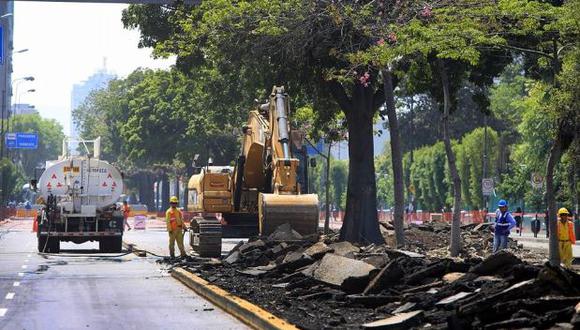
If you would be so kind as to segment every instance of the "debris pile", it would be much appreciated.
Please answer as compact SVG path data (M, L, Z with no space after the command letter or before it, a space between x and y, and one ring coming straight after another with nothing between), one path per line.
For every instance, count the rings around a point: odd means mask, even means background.
M413 251L395 249L382 245L356 246L347 242L337 242L331 237L302 237L287 225L280 227L267 238L256 238L246 243L241 242L221 261L214 259L199 259L180 261L179 265L232 293L252 302L304 329L341 328L402 329L423 327L460 329L547 328L554 326L565 328L580 327L580 275L571 271L544 265L528 263L510 252L503 251L481 258L481 249L460 259L443 258L430 255L426 251L429 247L412 247ZM474 228L469 232L475 235L481 230Z

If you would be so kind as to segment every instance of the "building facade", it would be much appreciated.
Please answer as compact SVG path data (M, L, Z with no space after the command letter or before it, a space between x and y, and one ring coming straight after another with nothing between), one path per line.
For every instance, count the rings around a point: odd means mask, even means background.
M116 78L114 74L107 72L106 65L104 67L92 75L83 82L73 85L71 96L71 119L70 136L74 138L79 138L79 125L73 119L73 111L83 104L83 103L90 94L91 92L107 87L108 82Z
M35 106L30 104L24 103L16 103L18 104L13 104L11 110L11 115L22 115L33 114L37 114L39 113Z

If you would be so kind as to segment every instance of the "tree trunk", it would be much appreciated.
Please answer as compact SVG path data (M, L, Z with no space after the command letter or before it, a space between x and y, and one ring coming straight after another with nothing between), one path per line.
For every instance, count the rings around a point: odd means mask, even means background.
M174 196L176 196L179 200L180 196L180 176L178 175L176 175L174 181Z
M170 188L170 183L168 175L164 173L162 176L161 181L162 188L161 193L161 203L162 207L161 210L164 211L168 209L169 208Z
M365 244L375 243L380 244L385 242L380 232L378 221L376 195L376 183L374 161L373 130L373 117L379 105L376 98L373 94L372 88L356 84L354 88L352 99L348 98L341 85L339 90L332 91L346 115L349 135L349 172L346 208L344 220L340 233L340 239L352 242L359 242Z
M392 73L388 70L384 70L383 75L386 109L389 126L392 165L393 173L394 199L394 223L396 244L398 248L405 246L404 229L404 203L405 193L403 167L403 158L401 148L401 142L395 104L393 83L392 78Z
M140 203L147 205L149 210L155 210L154 185L154 179L152 174L146 172L142 172L138 174L137 173L136 178L138 181L139 197Z
M550 151L546 169L546 197L548 209L549 225L549 231L551 234L549 237L549 261L552 266L560 266L560 258L558 246L557 226L556 203L554 192L554 170L561 156L561 146L560 139L557 137Z
M161 187L160 183L160 179L157 177L155 180L155 212L157 212L160 210L161 206L160 200L161 196L161 192L160 191Z
M444 112L442 120L443 128L443 137L445 149L452 181L454 201L453 206L453 213L451 227L450 253L452 257L458 256L461 249L460 224L461 198L461 180L457 169L455 155L452 148L450 139L449 130L450 96L448 76L442 60L439 58L438 63L442 85L444 98Z
M325 188L325 214L324 233L327 234L329 233L329 225L330 207L329 202L330 204L330 198L329 194L330 188L330 182L329 177L330 179L331 148L332 144L329 140L328 143L328 150L326 159Z

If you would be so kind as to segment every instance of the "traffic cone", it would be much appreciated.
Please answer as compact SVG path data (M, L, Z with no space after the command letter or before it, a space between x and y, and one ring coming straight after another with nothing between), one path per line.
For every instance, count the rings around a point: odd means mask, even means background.
M38 224L36 216L33 221L33 225L32 232L37 232L38 230Z

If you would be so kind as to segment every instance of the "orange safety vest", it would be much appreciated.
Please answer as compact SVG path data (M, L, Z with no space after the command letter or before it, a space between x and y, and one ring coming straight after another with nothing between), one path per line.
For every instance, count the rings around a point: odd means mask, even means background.
M169 208L166 213L167 230L169 231L173 231L179 228L182 228L183 224L183 218L182 214L180 210L176 208Z
M566 223L562 223L559 219L558 221L558 227L557 225L558 233L558 237L559 241L569 241L573 244L575 244L575 239L576 241L575 234L573 224L571 221L567 221ZM567 224L568 229L566 234L566 226ZM568 237L563 237L566 236Z
M125 206L124 204L122 207L123 216L126 218L128 218L131 211L131 209L129 205Z

